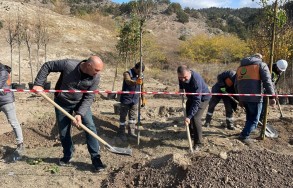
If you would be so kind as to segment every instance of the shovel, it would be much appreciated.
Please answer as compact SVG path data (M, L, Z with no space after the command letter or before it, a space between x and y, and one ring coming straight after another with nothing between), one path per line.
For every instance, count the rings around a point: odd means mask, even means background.
M189 146L190 151L192 154L193 151L191 138L190 134L189 125L185 123L187 135ZM182 95L182 105L183 109L184 117L186 117L186 111L185 106L184 95ZM185 94L185 91L184 92Z
M106 146L109 151L116 154L127 155L132 155L132 150L128 148L123 148L113 147L110 145L100 137L93 132L84 125L81 123L80 122L79 126L88 133L95 138L100 142ZM43 97L53 105L59 110L63 113L69 118L73 121L77 120L70 114L57 104L51 99L46 95L44 93L40 92L39 94Z
M272 138L276 138L278 137L278 133L277 130L274 129L273 126L268 123L266 125L265 135L268 137ZM228 95L235 103L239 104L239 103L236 99L229 95ZM262 126L263 126L263 123L260 121L258 121L258 124ZM245 110L244 107L243 109Z

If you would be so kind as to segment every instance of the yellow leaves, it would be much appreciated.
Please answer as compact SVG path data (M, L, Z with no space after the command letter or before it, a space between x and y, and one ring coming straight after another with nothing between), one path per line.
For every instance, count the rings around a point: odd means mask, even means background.
M245 56L249 51L248 45L237 37L232 35L223 35L211 36L205 34L197 35L189 40L184 42L180 48L180 53L182 57L190 59L194 61L203 63L204 62L231 62L236 61Z

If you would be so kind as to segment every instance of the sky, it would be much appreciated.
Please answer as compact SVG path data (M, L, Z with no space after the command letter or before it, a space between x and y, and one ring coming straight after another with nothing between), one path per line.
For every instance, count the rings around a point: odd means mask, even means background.
M259 0L254 0L254 2L251 0L171 0L171 2L173 2L180 3L182 7L188 7L197 9L204 8L214 7L229 8L234 8L232 9L247 7L256 8L260 8L260 6L258 3L261 1ZM118 3L129 2L129 0L111 0L114 2ZM269 0L272 1L274 0Z

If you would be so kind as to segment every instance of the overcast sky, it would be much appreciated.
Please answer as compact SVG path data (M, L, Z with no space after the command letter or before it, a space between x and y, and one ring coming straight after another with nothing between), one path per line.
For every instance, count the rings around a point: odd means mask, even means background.
M239 8L248 7L257 8L261 7L258 4L260 0L255 0L254 2L251 0L171 0L171 2L175 2L180 3L182 7L188 7L198 9L203 8L216 7L220 7ZM131 0L112 0L113 2L120 3L124 2L128 2ZM274 0L269 0L272 1Z

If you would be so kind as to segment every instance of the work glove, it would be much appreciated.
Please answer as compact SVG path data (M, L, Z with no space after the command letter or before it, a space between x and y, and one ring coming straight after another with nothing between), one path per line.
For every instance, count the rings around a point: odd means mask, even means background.
M136 81L137 86L138 85L142 85L143 81L142 78L138 78Z
M222 93L227 93L226 89L227 88L223 87L221 88L220 89Z

